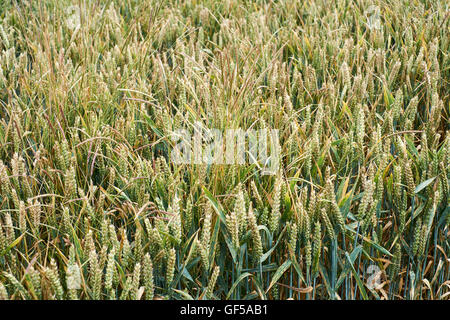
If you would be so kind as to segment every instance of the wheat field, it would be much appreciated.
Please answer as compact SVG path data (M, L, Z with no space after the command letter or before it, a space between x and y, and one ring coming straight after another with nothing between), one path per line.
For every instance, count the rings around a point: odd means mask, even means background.
M449 114L450 108L450 6L446 0L339 0L335 1L205 0L116 0L34 1L0 0L0 299L124 299L276 299L285 300L450 299L450 209L449 202L450 156ZM277 138L269 150L280 159L276 171L265 174L261 163L174 162L171 156L179 141L172 133L182 129L186 136L197 134L200 147L207 146L212 129L224 132L231 129L277 130Z

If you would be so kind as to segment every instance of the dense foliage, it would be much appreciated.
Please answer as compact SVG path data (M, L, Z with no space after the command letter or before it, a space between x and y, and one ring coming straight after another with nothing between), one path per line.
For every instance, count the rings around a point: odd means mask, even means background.
M12 1L1 1L0 20L0 299L448 299L450 295L449 189L450 163L449 109L450 105L450 12L447 0L330 1L206 0ZM175 164L169 156L176 142L170 134L180 128L200 131L206 137L209 129L279 129L280 170L274 175L262 175L257 164Z

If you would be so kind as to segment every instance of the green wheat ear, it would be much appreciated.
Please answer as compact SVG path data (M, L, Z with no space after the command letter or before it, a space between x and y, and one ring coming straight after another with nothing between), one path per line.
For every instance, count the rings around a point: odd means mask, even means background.
M228 230L231 235L232 241L234 248L239 248L239 231L240 227L238 217L235 211L231 211L226 217L226 221L227 227Z
M281 191L282 183L281 176L277 175L274 188L272 209L269 220L269 229L272 233L276 230L278 229L279 224L279 220L281 216L280 209Z
M208 285L205 296L209 299L212 297L212 296L215 285L220 272L220 267L218 266L217 265L214 269L214 270L208 283Z
M131 300L137 300L138 298L138 294L141 277L141 265L140 263L136 263L134 268L131 287Z
M46 277L49 279L51 286L53 292L57 300L58 299L63 299L64 291L60 281L60 277L58 271L57 265L55 260L53 258L51 261L50 267L46 267L45 272Z
M248 215L249 222L253 244L254 251L253 252L253 257L254 261L259 261L263 253L263 248L261 236L259 232L256 218L253 212L252 205L250 204Z
M175 271L176 253L175 249L173 248L169 250L167 259L166 274L166 284L168 285L172 282L174 275Z
M319 262L322 244L321 239L321 226L319 221L317 221L314 226L313 241L312 262L312 274L315 278L317 276L319 269Z
M148 253L144 256L143 267L143 279L145 291L145 296L146 300L153 300L155 287L154 289L154 287L153 264L149 254Z

